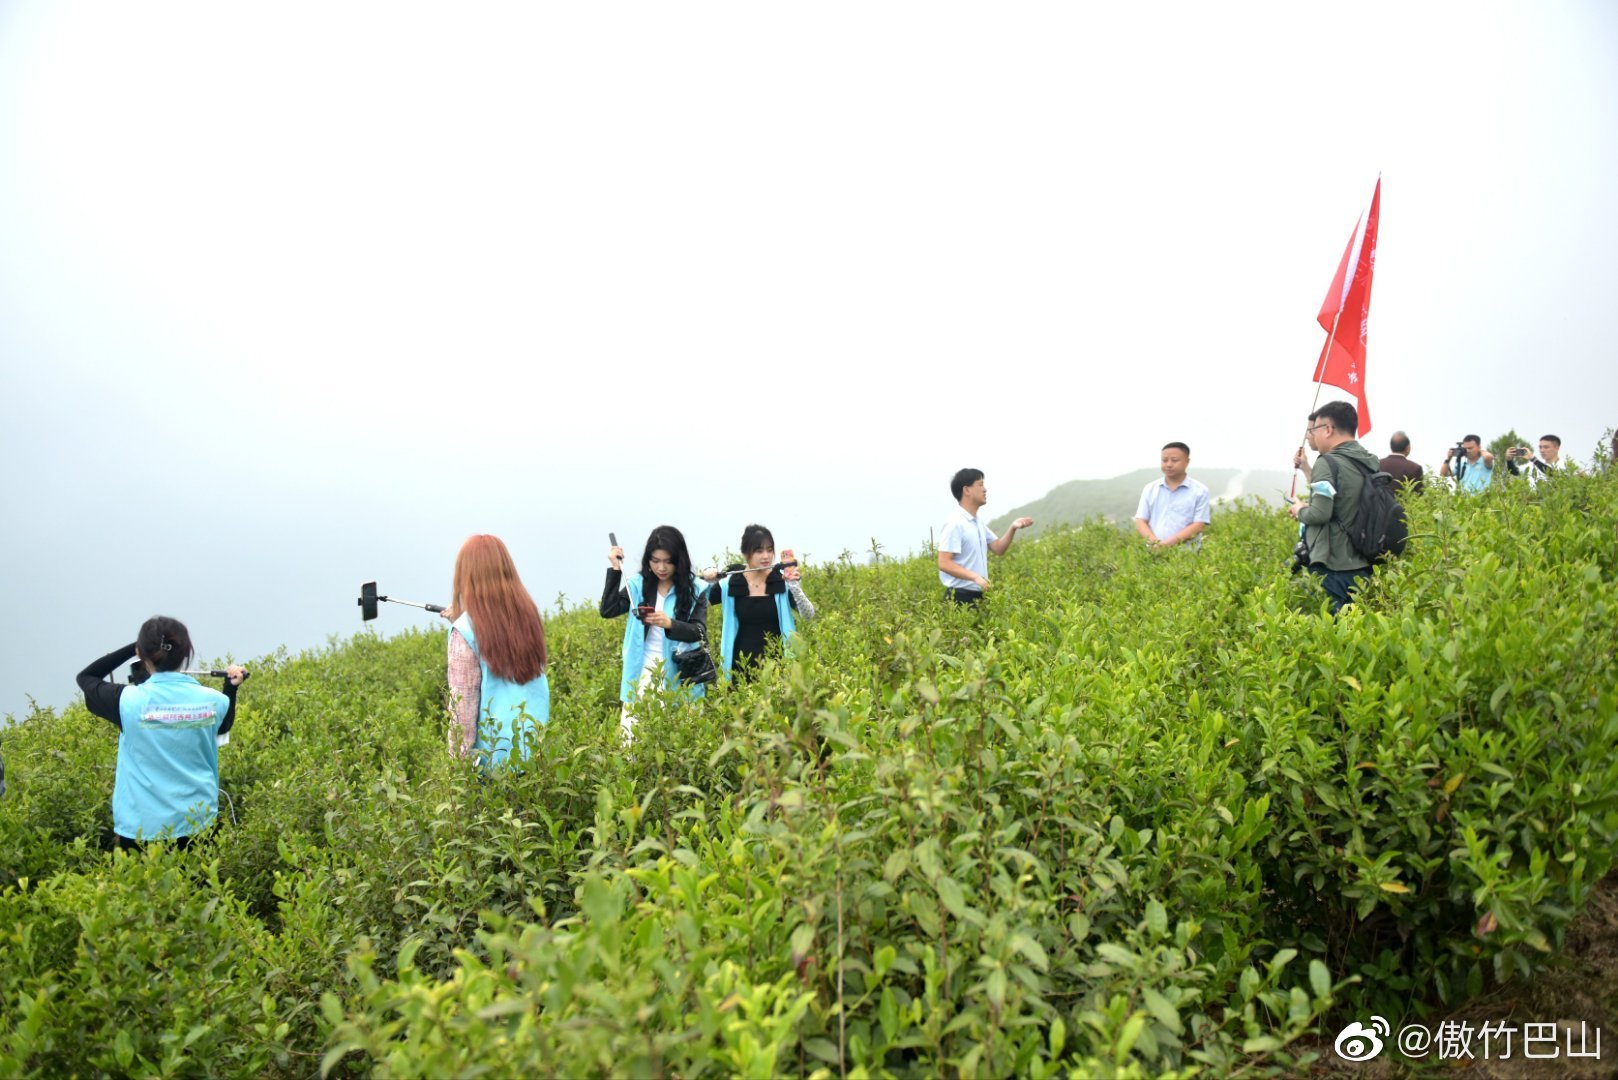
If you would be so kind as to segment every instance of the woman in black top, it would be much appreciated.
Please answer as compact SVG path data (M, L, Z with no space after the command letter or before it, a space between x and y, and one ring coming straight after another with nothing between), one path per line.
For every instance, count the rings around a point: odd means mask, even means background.
M740 545L745 562L728 568L735 571L723 582L717 581L719 571L711 568L703 572L703 579L714 583L708 588L708 604L721 604L724 616L720 660L725 671L746 682L764 658L773 639L788 639L795 631L796 619L811 620L816 612L800 586L798 567L772 568L776 557L774 538L769 529L757 524L745 528Z

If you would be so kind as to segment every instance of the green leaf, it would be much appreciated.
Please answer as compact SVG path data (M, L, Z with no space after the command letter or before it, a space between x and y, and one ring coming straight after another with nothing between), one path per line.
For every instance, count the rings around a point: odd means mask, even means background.
M586 878L582 886L580 908L592 923L607 924L616 922L620 914L620 906L611 886L607 881L593 874Z
M877 1011L877 1018L885 1038L890 1042L897 1038L900 1028L900 1016L896 998L891 987L884 987L879 999Z
M839 1064L839 1056L836 1044L824 1037L815 1037L804 1040L803 1047L807 1053L818 1060L834 1065Z
M523 998L510 998L490 1004L477 1011L477 1017L487 1020L533 1011L535 1007L535 1003Z
M1309 966L1309 975L1311 986L1317 998L1326 998L1330 992L1330 977L1329 972L1323 962L1318 959L1311 959Z
M1132 971L1137 969L1139 965L1139 959L1135 954L1120 946L1113 943L1108 942L1096 945L1096 952L1098 956L1109 962Z
M1114 1062L1121 1065L1130 1054L1146 1025L1147 1017L1144 1012L1136 1012L1127 1019L1121 1029L1114 1047Z
M1038 969L1043 972L1049 970L1049 960L1045 951L1033 937L1023 931L1019 931L1012 936L1012 947L1018 951L1024 956Z
M344 1018L344 1009L338 998L331 991L323 992L320 998L320 1008L325 1019L333 1026L340 1024Z
M1145 913L1147 926L1153 934L1160 936L1166 935L1167 929L1167 917L1165 908L1158 900L1152 899L1147 904Z
M1155 1020L1177 1035L1183 1033L1183 1025L1177 1009L1158 991L1146 986L1142 991L1142 1000Z
M1007 975L1005 969L1000 966L991 971L986 982L986 993L992 1004L998 1009L1004 1007L1007 988Z
M957 918L965 918L967 906L963 892L959 884L952 878L945 876L939 878L936 886L940 900L951 914Z
M424 943L424 938L414 937L405 942L399 952L396 963L397 969L401 972L414 970L413 959Z

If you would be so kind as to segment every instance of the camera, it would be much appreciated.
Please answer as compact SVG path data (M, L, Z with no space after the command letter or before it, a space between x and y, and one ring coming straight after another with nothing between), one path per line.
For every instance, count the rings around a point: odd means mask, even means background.
M1305 541L1300 538L1293 550L1290 568L1294 575L1307 569L1309 565L1309 550Z
M1450 452L1450 457L1457 459L1461 459L1465 457L1465 448L1463 442L1457 442Z
M637 619L643 621L658 609L653 605L642 604L636 607L635 612Z

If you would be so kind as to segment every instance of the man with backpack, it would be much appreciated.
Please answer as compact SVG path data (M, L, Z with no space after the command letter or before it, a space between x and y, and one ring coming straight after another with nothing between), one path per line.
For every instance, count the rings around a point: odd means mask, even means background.
M1380 471L1380 460L1356 441L1358 418L1354 405L1338 401L1328 403L1310 415L1305 440L1319 455L1312 466L1309 501L1294 500L1288 511L1303 525L1298 558L1310 572L1321 578L1334 614L1352 602L1351 592L1371 576L1373 563L1380 555L1403 550L1404 518L1392 494L1390 477ZM1308 456L1300 446L1294 461L1296 469L1309 469ZM1382 518L1377 521L1362 520L1362 503L1371 503L1369 518ZM1383 506L1383 494L1394 509ZM1396 525L1385 520L1396 516Z

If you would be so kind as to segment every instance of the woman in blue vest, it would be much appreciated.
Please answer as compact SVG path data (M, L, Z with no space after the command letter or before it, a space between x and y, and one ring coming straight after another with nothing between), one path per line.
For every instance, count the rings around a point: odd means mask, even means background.
M454 723L450 731L453 752L475 758L485 771L504 764L513 753L524 761L530 754L532 734L549 720L548 656L543 624L536 604L522 583L506 546L498 537L486 534L471 536L460 549L454 566L451 603L443 616L451 622L448 644L449 681Z
M733 674L741 681L748 681L775 639L784 642L796 632L795 619L812 620L816 611L801 589L798 568L772 569L776 557L774 537L768 529L756 524L745 527L740 546L745 563L728 569L744 571L708 588L708 602L722 604L723 619L720 662L727 675ZM704 580L713 581L719 573L711 568L703 573Z
M238 665L228 667L224 693L203 686L183 671L194 653L187 628L176 619L156 615L142 624L136 642L115 650L89 665L76 676L90 712L109 721L120 730L112 806L114 831L119 847L132 850L153 839L175 838L182 849L215 822L218 808L218 745L234 724L237 689L248 673ZM137 684L116 684L103 680L132 659L138 659L149 676Z
M700 647L705 638L708 602L705 590L697 588L685 539L678 529L664 525L653 530L647 541L638 573L623 579L622 567L624 552L620 546L611 548L600 614L607 619L632 614L626 624L620 694L622 704L621 725L626 736L632 736L635 721L630 706L643 691L659 682L671 689L679 687L679 675L674 659L676 653ZM690 685L686 691L692 698L702 696L703 685Z

